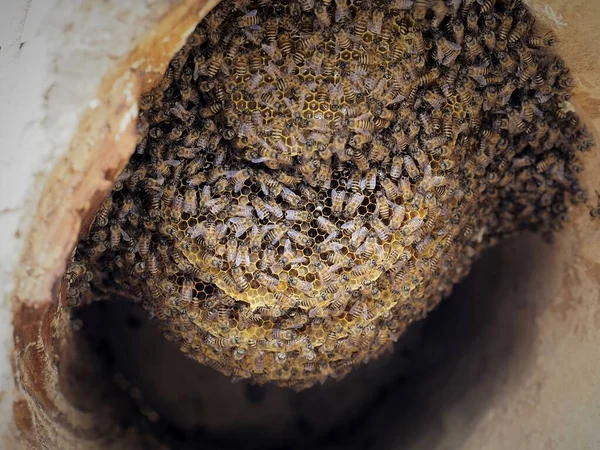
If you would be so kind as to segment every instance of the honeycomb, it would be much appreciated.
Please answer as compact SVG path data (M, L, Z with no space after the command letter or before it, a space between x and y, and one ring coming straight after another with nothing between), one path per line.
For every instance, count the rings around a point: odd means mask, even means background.
M169 340L176 341L187 356L232 377L302 389L331 377L340 379L354 367L390 348L411 322L423 319L467 272L483 249L526 229L551 236L567 217L567 200L577 203L586 198L574 175L582 168L575 153L592 147L591 137L569 105L569 89L573 82L562 61L551 52L552 36L537 37L532 16L519 0L410 0L380 1L322 0L272 1L224 1L201 22L174 58L159 85L141 97L136 151L98 213L87 239L80 242L67 274L71 306L117 295L142 304Z

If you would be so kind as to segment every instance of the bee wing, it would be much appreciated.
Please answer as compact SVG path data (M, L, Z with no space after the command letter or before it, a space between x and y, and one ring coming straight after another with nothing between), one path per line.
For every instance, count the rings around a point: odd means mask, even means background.
M121 231L122 239L128 242L130 242L132 240L129 234L121 227Z
M200 237L204 237L206 233L206 228L203 223L199 223L187 229L187 234L193 239Z
M486 79L484 76L480 75L474 75L476 76L472 76L472 77L479 85L483 87L487 85L488 84Z
M225 236L226 233L229 228L226 224L222 223L219 223L216 227L216 229L217 235L219 239Z

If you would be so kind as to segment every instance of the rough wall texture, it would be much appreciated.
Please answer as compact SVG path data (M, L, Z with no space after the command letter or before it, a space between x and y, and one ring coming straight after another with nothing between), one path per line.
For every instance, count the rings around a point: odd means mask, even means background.
M13 408L23 434L7 436L7 448L34 446L40 436L72 449L77 441L62 429L49 436L46 425L55 421L58 414L77 414L78 426L92 430L87 445L101 447L108 441L123 437L94 427L94 418L79 413L53 390L58 382L53 363L64 346L51 335L65 317L34 326L52 306L51 297L55 277L61 273L86 211L92 209L110 185L109 180L130 153L137 94L161 72L164 63L201 16L205 1L79 1L27 0L2 6L0 53L0 138L3 144L0 153L0 247L2 251L0 270L0 431L6 436ZM597 349L600 342L600 227L590 219L586 209L573 213L574 221L551 248L537 248L545 260L521 282L500 291L513 293L518 310L518 323L529 330L518 354L506 364L493 339L489 342L489 357L475 366L468 358L457 363L466 367L456 373L470 373L475 387L434 418L442 436L435 444L423 437L413 448L466 449L600 448L597 424L600 417L600 360ZM595 54L600 37L600 3L581 0L528 0L543 25L552 29L559 39L557 50L566 59L578 81L574 101L596 130L600 128L600 58ZM596 151L584 158L587 165L584 182L590 193L599 188L600 160ZM15 312L18 387L13 386L10 356L14 345L10 321ZM48 379L27 378L26 370L46 368ZM488 371L502 371L503 383L485 383ZM489 403L483 415L468 414L484 399ZM30 412L45 401L49 409ZM94 441L93 430L106 440ZM154 54L148 65L143 57ZM57 395L43 399L43 393ZM450 378L449 383L465 381Z
M48 433L46 425L76 413L57 390L56 361L64 348L54 332L66 318L58 313L56 321L42 320L53 305L56 277L62 274L86 212L93 209L110 187L110 180L126 162L133 149L138 96L160 75L169 59L215 1L78 1L33 0L2 6L10 32L2 37L2 67L3 94L2 103L2 199L0 206L3 258L0 275L2 284L2 353L2 417L1 424L8 426L14 399L16 417L25 433L17 439L36 447L36 438L46 438L51 446L70 442L68 431ZM13 311L15 315L15 372L18 384L16 393L10 376L12 341L10 321ZM94 434L94 417L78 417L88 424L69 424L69 428L83 428ZM45 377L31 376L43 372Z

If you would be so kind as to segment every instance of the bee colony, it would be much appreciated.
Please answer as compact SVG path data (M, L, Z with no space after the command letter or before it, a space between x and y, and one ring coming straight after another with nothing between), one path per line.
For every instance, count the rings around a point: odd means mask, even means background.
M206 17L175 56L159 85L141 97L137 150L98 213L87 238L79 244L68 272L70 304L74 307L94 300L118 297L140 302L161 328L191 358L233 377L303 389L330 377L338 378L391 346L411 322L421 319L467 274L472 262L485 248L526 229L551 235L567 217L567 203L586 198L574 175L582 169L575 152L589 150L593 141L568 104L571 79L561 60L549 51L553 37L536 35L533 18L520 0L398 0L394 1L306 0L281 1L224 1Z

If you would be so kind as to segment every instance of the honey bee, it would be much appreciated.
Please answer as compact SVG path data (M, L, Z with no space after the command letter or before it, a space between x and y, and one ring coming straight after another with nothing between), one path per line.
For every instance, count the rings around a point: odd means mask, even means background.
M323 216L319 216L316 220L318 228L326 233L330 234L333 233L337 233L337 228L333 223Z
M480 14L486 14L490 12L494 7L495 3L496 0L478 0L478 2L481 6L480 7Z
M287 57L291 54L292 46L292 41L291 36L289 32L283 32L285 33L281 33L281 34L277 40L278 46L283 56Z
M281 196L283 200L290 204L292 207L297 208L303 204L301 197L287 187L284 186L281 191Z
M245 274L242 268L237 266L231 270L231 274L234 281L237 287L239 292L246 292L249 288L249 283L245 276Z
M350 17L350 9L347 0L335 0L336 7L334 17L335 22L344 21Z
M369 232L368 228L362 226L353 232L351 236L349 248L354 251L358 249L358 248L366 238Z
M368 29L372 34L380 35L382 31L384 15L384 11L380 9L376 9L372 14L372 18L368 25Z
M113 207L113 199L111 195L105 199L96 215L95 220L95 224L99 227L103 227L107 225L109 220L108 218L111 211Z
M276 278L266 274L263 272L255 272L254 277L258 283L272 291L276 290L279 284L279 280Z
M307 295L311 293L313 289L313 283L301 279L297 277L289 277L288 283L291 288L301 292ZM298 328L304 325L309 318L305 315L300 315L303 319L299 321L291 321L291 318L282 320L282 327L289 328Z
M302 247L309 247L312 243L312 239L308 236L298 231L292 229L287 231L287 234L291 240L293 242L298 245Z
M261 23L261 19L260 18L257 14L257 10L252 10L243 16L238 19L238 25L243 28L250 27L255 27Z
M215 216L216 216L222 211L229 205L229 196L225 195L226 196L212 198L205 203L206 208Z
M383 188L386 196L389 200L393 202L400 196L400 192L397 185L392 182L389 178L385 177L385 175L380 175L380 183Z
M266 240L270 241L271 245L276 245L282 237L286 234L287 230L285 225L283 223L279 223L274 225L276 226L273 228L268 232L266 236Z
M511 32L513 21L513 16L507 12L503 14L500 25L497 32L497 37L499 41L507 41L510 30Z
M416 86L420 87L429 84L433 82L439 78L440 73L439 68L435 67L427 73L423 75L420 76L416 81Z
M261 47L265 53L269 56L274 63L279 64L282 60L283 62L283 55L281 51L278 46L277 42L273 42L273 43L269 45L265 44L262 44Z
M315 0L299 0L299 3L301 7L302 11L307 12L311 11L314 8L315 4Z
M272 267L275 263L275 257L276 251L274 245L267 245L265 249L264 249L262 253L261 258L258 264L259 269L264 271L268 268Z
M539 172L544 172L548 170L557 160L557 156L554 154L550 154L542 160L536 164L536 170Z
M315 15L319 24L321 28L325 29L329 27L331 23L331 18L329 14L325 5L319 5L319 6L315 8Z
M340 29L336 34L336 41L337 45L341 50L345 50L350 48L352 45L353 36L352 38L347 32L342 29Z
M415 20L424 20L428 9L429 7L429 0L415 0L413 6L413 16Z
M508 41L510 44L514 44L521 40L523 36L527 31L529 27L529 23L526 21L518 21L514 27L510 32L508 36Z
M358 208L362 203L365 197L361 192L355 192L350 198L347 203L344 209L344 216L349 217L353 216L356 212Z
M191 280L184 280L179 293L178 300L181 305L188 305L192 302L194 282Z
M338 216L342 214L343 204L345 200L345 191L341 190L338 191L334 189L331 192L331 200L332 204L331 208L334 216Z
M193 188L186 190L184 196L183 208L183 212L193 215L196 215L198 212L197 191Z
M596 192L597 199L597 203L596 207L590 209L590 216L593 218L600 218L600 194L598 191L594 191Z
M285 212L285 216L286 220L300 222L304 223L310 221L310 216L311 218L310 212L306 211L295 210L290 209Z
M431 24L433 28L439 28L445 17L448 11L448 8L443 0L434 0L431 4L431 9L433 10L434 14Z
M405 224L402 228L401 232L404 236L409 235L414 233L422 227L424 222L423 221L420 217L414 217Z
M133 198L129 197L125 197L122 204L118 215L119 219L123 219L129 215L130 214L134 214L136 213L136 209L135 204Z
M234 269L242 265L246 266L250 266L250 260L249 245L245 242L243 242L238 245L238 251L234 263ZM235 274L234 277L235 279Z

